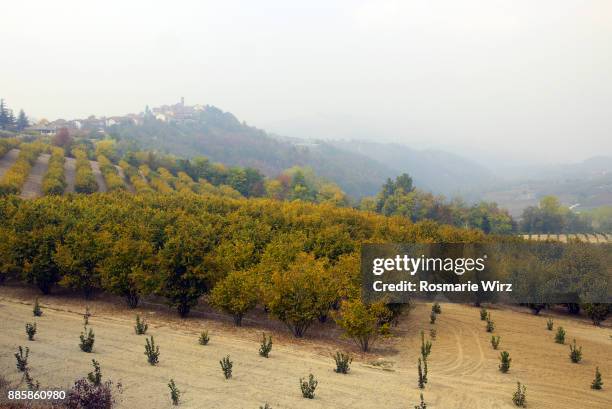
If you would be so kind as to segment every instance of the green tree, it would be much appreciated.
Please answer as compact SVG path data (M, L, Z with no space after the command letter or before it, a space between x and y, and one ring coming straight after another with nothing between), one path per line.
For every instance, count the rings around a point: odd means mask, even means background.
M395 196L397 201L397 197L413 192L414 188L412 178L404 172L393 181L389 177L382 187L381 192L377 195L376 210L378 213L390 214L396 206L392 206L387 202Z
M528 233L561 233L577 225L578 221L573 219L576 217L569 208L562 206L558 198L554 196L544 196L537 207L531 206L526 208L523 212L521 219L521 231ZM569 231L571 234L575 231Z
M25 236L28 244L23 247L27 250L27 254L23 264L23 274L25 281L37 286L43 294L49 294L53 285L57 283L60 279L60 269L54 257L56 249L56 244L61 242L61 232L56 226L50 225L46 225L39 229L33 231Z
M105 290L125 298L128 306L135 309L139 302L140 296L143 291L148 292L147 280L152 276L148 273L154 269L154 249L150 242L143 240L136 239L126 236L122 236L114 241L111 246L108 256L101 261L99 270L100 272L102 285Z
M609 314L612 309L612 305L603 303L585 303L582 307L587 315L592 320L593 324L599 326L601 322L603 322L607 318Z
M382 328L380 324L384 320L382 319L388 312L382 303L371 304L366 304L357 298L353 300L344 301L341 306L339 314L336 317L336 322L345 332L345 336L351 339L366 353L381 333Z
M22 131L24 129L29 126L29 121L23 109L22 108L19 112L18 117L16 123L16 127L18 131Z
M271 313L283 322L292 332L297 337L302 337L305 332L316 319L327 313L337 296L333 290L331 277L321 261L317 260L311 255L301 253L286 271L276 271L272 276L271 282L266 289L266 303Z
M6 129L14 129L16 124L16 119L12 110L9 109L8 112L7 118L7 122Z
M5 104L4 99L0 99L0 129L5 130L7 129L9 125L9 121L8 110Z
M212 278L206 268L205 260L210 247L209 240L212 232L194 219L182 218L174 225L168 227L165 233L167 238L159 252L159 265L160 271L154 273L159 279L157 290L158 294L167 298L169 306L176 307L181 317L187 316L191 308L197 304L199 298L210 287Z
M256 306L259 296L258 282L254 273L250 271L233 271L222 280L216 284L212 291L208 300L211 305L215 308L232 315L235 325L240 326L244 315Z
M62 276L60 284L66 287L83 291L86 298L90 296L94 290L101 287L99 270L98 268L100 263L105 257L110 247L112 240L112 235L106 231L96 233L95 228L91 224L91 220L79 222L76 227L65 235L64 242L56 244L56 251L53 259L60 269Z
M306 178L302 170L298 169L293 174L291 185L291 193L289 199L292 200L315 201L316 193L310 184L306 180Z

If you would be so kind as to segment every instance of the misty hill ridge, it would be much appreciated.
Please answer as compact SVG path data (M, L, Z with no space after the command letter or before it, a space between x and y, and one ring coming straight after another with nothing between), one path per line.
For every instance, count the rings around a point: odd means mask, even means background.
M258 168L268 176L275 176L284 170L293 166L309 166L319 175L336 183L348 194L355 197L375 194L387 178L394 177L403 172L413 175L416 185L436 193L449 194L468 189L480 183L490 180L489 171L471 161L443 151L416 151L401 145L388 144L302 140L278 137L240 121L232 114L211 106L207 106L196 112L187 121L160 121L151 116L140 123L128 121L112 125L108 131L130 149L150 149L187 157L202 155L227 165Z
M413 178L417 186L432 192L449 196L465 193L479 187L493 183L495 179L490 170L470 160L455 154L440 150L416 150L400 144L392 143L379 143L364 141L347 140L349 141L333 141L334 146L353 152L366 155L394 169L399 173L409 173Z
M524 166L513 166L511 161L499 164L506 170L493 173L490 169L462 156L442 150L416 150L400 144L349 139L327 140L308 139L276 135L241 122L235 115L210 105L186 105L182 102L172 105L164 105L142 113L106 118L90 117L86 119L70 121L57 121L49 125L58 128L78 123L81 130L90 131L93 138L99 138L99 131L108 133L119 141L118 146L121 152L140 150L152 150L188 158L201 155L229 166L252 167L258 169L268 176L274 177L292 166L310 167L318 175L339 185L346 193L355 198L376 194L387 178L393 178L402 173L408 173L413 177L415 185L421 189L451 197L458 195L469 201L492 200L509 209L517 216L525 206L536 204L540 197L547 194L557 194L567 206L580 203L589 207L611 204L612 192L609 180L612 173L612 158L604 156L593 157L578 163L554 165Z

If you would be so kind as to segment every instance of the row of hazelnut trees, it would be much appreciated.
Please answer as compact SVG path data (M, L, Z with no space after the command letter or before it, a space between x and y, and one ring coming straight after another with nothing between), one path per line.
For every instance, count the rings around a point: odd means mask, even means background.
M49 148L48 146L37 142L32 143L25 143L20 145L20 150L17 159L5 173L0 180L0 195L15 194L19 194L29 174L32 167L40 154ZM13 147L9 144L4 142L2 150L6 150Z
M12 149L18 146L19 141L15 138L0 138L0 158L2 157Z
M232 316L236 324L253 308L264 308L273 317L285 323L295 336L302 336L314 322L333 316L363 348L367 349L382 326L391 321L395 312L383 305L364 305L360 299L359 244L365 242L467 242L483 240L483 233L426 222L414 224L403 218L382 216L352 209L298 202L284 202L267 199L236 199L220 196L177 192L167 195L156 193L137 195L120 191L101 195L47 196L36 200L25 201L12 196L0 198L0 278L12 277L37 286L45 294L57 285L80 291L87 297L95 291L104 291L124 297L130 307L136 307L143 296L154 295L162 297L184 317L203 296L210 305Z
M42 186L42 190L45 195L59 195L63 194L66 187L66 182L64 170L64 165L65 161L63 149L56 147L52 147L47 172L43 179Z

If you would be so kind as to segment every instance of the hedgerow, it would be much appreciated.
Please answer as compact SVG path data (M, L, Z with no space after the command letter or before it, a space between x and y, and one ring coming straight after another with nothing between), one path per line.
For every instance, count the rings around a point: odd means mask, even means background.
M59 195L63 194L66 187L66 184L64 172L64 165L65 161L63 149L56 147L51 147L51 156L49 160L48 170L43 179L42 184L42 190L45 195Z
M33 143L20 144L20 151L16 161L5 173L0 182L0 195L19 194L21 191L22 187L30 173L32 167L40 154L45 148L45 146L38 142Z
M73 149L72 153L76 159L75 191L78 193L93 193L98 191L98 185L96 181L86 152L80 149Z
M98 155L97 160L100 167L100 170L104 178L108 191L110 192L118 190L125 190L125 185L123 180L119 175L117 170L110 160L106 156L102 155Z
M0 141L0 159L12 149L18 146L19 144L18 140L15 138L1 138Z
M126 177L134 188L135 192L139 194L144 193L149 193L154 191L149 187L147 180L140 174L138 169L127 162L123 160L119 162L119 165L122 169Z

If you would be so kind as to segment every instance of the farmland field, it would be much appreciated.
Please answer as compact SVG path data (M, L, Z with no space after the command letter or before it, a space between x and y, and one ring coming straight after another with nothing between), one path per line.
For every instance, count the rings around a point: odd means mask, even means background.
M599 233L600 234L586 233L582 233L578 234L525 234L521 236L526 240L544 241L548 240L553 241L557 241L565 243L576 240L589 243L612 243L612 235Z
M27 341L23 325L33 321L31 303L36 294L22 287L2 286L0 290L0 372L12 382L20 381L13 355L19 345L30 346L31 373L42 385L68 388L75 379L91 372L91 358L100 361L104 377L123 384L119 407L170 408L167 381L172 377L183 394L181 408L255 408L267 401L273 408L412 408L418 401L416 360L419 355L420 329L437 328L437 335L429 361L429 381L423 393L430 409L513 408L511 399L517 380L527 385L528 408L589 408L602 409L612 407L612 388L608 386L612 367L612 331L609 326L595 327L587 321L555 313L535 316L522 309L501 307L490 309L496 323L496 334L501 336L500 350L510 351L513 365L507 375L498 370L498 352L492 349L477 307L445 304L435 325L429 325L429 305L419 304L400 320L392 338L378 342L371 354L361 354L347 341L338 341L332 323L320 324L303 341L292 338L282 328L264 320L260 310L245 318L245 327L238 328L210 310L200 310L187 320L180 319L163 307L149 303L135 311L127 309L118 300L104 296L88 303L92 313L89 324L97 334L93 354L79 351L78 338L83 326L84 301L69 294L41 297L44 315L36 320L39 329L34 342ZM133 322L136 311L146 318L161 352L159 366L148 366L144 352L144 336L134 335ZM580 364L570 363L568 346L553 343L553 332L546 330L545 320L550 316L567 330L566 344L575 338L583 348L584 358ZM337 350L349 350L355 357L349 375L335 374L332 354ZM314 400L302 399L297 380L313 372L319 382ZM257 354L262 330L272 334L274 345L269 360ZM234 362L234 379L224 380L218 361L228 353ZM604 389L596 392L590 389L596 365L604 376ZM208 329L211 337L210 345L200 346L197 341L199 332Z
M43 195L42 188L42 182L43 178L47 172L49 158L50 154L42 154L38 156L35 164L28 175L26 181L21 190L21 197L25 199L34 199ZM64 169L66 180L66 184L65 193L75 193L75 158L65 157ZM20 152L20 149L13 149L0 158L0 180L4 174L15 162ZM97 183L99 192L106 192L107 188L105 180L100 170L100 164L96 161L90 161L91 168ZM122 176L121 178L129 191L134 192L133 188L126 180L123 176L122 170L117 166L118 171Z

